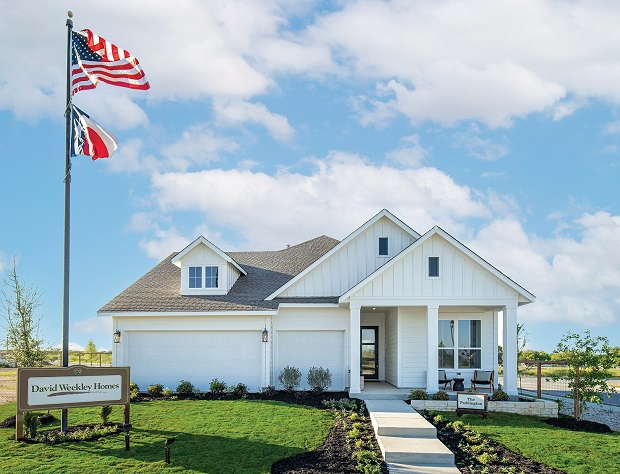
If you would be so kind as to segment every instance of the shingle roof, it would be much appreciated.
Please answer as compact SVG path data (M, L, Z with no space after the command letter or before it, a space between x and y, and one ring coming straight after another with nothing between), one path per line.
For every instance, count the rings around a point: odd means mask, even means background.
M227 295L215 296L183 296L180 292L181 269L170 262L179 252L173 253L101 308L98 312L201 312L224 311L255 311L274 310L282 302L309 303L337 303L338 296L327 298L290 298L265 301L265 298L338 244L338 240L326 236L322 236L300 244L276 251L242 252L228 252L229 256L235 260L248 274L239 278Z

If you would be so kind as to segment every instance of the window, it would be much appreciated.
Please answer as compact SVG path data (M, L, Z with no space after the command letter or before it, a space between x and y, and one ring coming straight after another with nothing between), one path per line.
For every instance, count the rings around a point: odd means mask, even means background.
M443 369L472 369L481 367L481 320L438 320L438 368ZM457 356L455 361L455 347Z
M218 266L206 266L205 269L205 288L218 288Z
M189 288L202 288L202 267L189 267Z
M458 368L481 368L481 320L460 320L458 323Z
M378 242L379 246L378 253L379 256L387 256L389 255L388 242L388 238L386 237L380 237Z
M440 320L439 322L438 335L439 346L438 353L438 366L440 369L447 368L451 369L454 368L454 321Z
M218 266L195 266L193 267L189 267L189 289L214 288L218 288ZM204 274L204 280L202 279Z
M428 257L428 276L431 277L439 277L439 257Z

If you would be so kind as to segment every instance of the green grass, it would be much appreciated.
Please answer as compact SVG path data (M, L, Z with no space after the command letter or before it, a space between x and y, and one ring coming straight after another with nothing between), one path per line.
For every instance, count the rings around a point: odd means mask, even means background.
M569 474L596 474L620 472L620 433L605 434L576 432L554 427L545 423L542 419L535 417L491 412L485 421L480 416L463 415L460 419L474 430L482 435L498 442L514 452L561 470ZM443 416L451 421L458 419L454 413L442 412Z
M326 411L284 403L263 401L180 401L135 402L131 407L131 451L125 451L124 434L113 435L94 442L67 443L51 446L21 443L10 439L15 433L15 429L0 429L0 472L23 473L57 473L80 472L95 473L116 472L120 469L130 472L156 473L163 472L194 472L254 474L269 473L271 465L277 460L315 448L323 443L333 423L333 417ZM100 423L99 407L69 410L69 424ZM171 447L171 464L165 465L164 439L176 436L176 441ZM0 404L0 420L15 414L15 403ZM115 406L110 418L111 422L122 422L123 406ZM59 411L51 411L56 417L60 417Z

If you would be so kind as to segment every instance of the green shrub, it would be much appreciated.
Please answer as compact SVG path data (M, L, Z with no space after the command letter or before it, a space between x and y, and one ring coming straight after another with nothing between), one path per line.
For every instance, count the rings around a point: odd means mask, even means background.
M173 396L173 392L170 388L166 387L163 391L162 394L164 397L169 398Z
M276 391L275 387L270 385L271 386L263 387L261 390L262 394L268 397L272 397L275 396L276 392Z
M100 412L100 417L102 421L102 424L106 424L108 421L113 409L113 407L109 405L105 406L102 406Z
M300 384L301 380L301 374L300 370L294 367L290 366L286 366L281 372L278 377L279 382L283 385L285 390L291 392L298 388Z
M147 389L148 394L152 397L158 397L162 396L163 389L164 389L163 385L159 384L152 384L154 385L150 385Z
M28 438L34 439L37 435L37 430L40 425L40 420L39 422L38 414L34 412L24 412L23 417L24 434Z
M242 397L248 394L248 390L247 386L243 383L238 383L237 385L233 387L232 391L233 395L237 396L238 397Z
M447 401L449 400L449 396L446 392L442 390L437 392L432 395L432 400L438 400Z
M433 417L433 421L436 423L441 423L446 421L444 417L440 414L438 414Z
M224 382L220 381L216 378L211 381L209 385L209 392L215 395L219 395L223 394L226 390L227 386Z
M510 399L509 395L500 388L502 387L498 387L493 393L490 398L491 401L509 401Z
M180 395L191 395L196 393L196 389L194 385L191 383L187 381L183 380L182 379L176 389L176 392Z
M426 391L427 390L421 389L410 390L410 394L409 398L412 400L428 400L428 395Z
M130 382L130 397L131 399L135 399L138 397L139 393L139 386L134 382Z
M325 391L330 385L331 387L332 380L330 371L321 367L311 367L308 372L307 379L308 384L313 392L318 393Z

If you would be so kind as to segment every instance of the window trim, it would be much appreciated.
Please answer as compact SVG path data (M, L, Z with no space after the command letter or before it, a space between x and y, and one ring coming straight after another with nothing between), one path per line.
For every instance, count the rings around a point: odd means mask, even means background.
M380 257L389 257L390 255L390 246L389 237L385 236L379 236L377 242L377 255ZM381 243L383 239L385 241L386 253L384 254L381 253L381 247L382 247Z
M427 255L426 262L426 278L429 279L442 279L441 259L439 255ZM430 271L431 270L430 265L431 259L436 259L437 265L437 275L430 276Z
M205 265L204 268L204 289L215 289L219 288L219 266L215 265ZM207 279L211 279L214 277L212 276L208 276L207 273L207 269L212 269L215 268L215 286L208 286L207 283Z
M437 352L438 368L453 371L464 371L481 369L483 353L483 319L479 318L456 318L452 319L438 319L438 330L440 322L454 320L454 341L452 347L440 347L438 340ZM479 321L480 337L480 347L463 346L459 341L458 332L459 323L466 321ZM464 350L470 351L475 350L480 352L480 367L459 367L459 351ZM442 367L440 363L440 359L439 355L441 350L446 351L453 351L453 355L452 366L448 367Z
M188 289L193 290L200 290L204 288L203 282L204 282L203 270L203 266L193 265L188 267ZM195 274L198 268L200 275L198 276L194 275L193 277L191 274L193 269ZM198 286L192 286L192 281L194 284L198 284Z
M220 265L191 265L187 267L187 290L192 292L197 291L208 291L219 290L221 282L220 273ZM208 286L207 284L208 280L214 278L207 275L207 269L215 267L215 286ZM192 269L200 269L200 276L191 276ZM194 279L195 283L199 283L199 286L192 286L192 279Z

